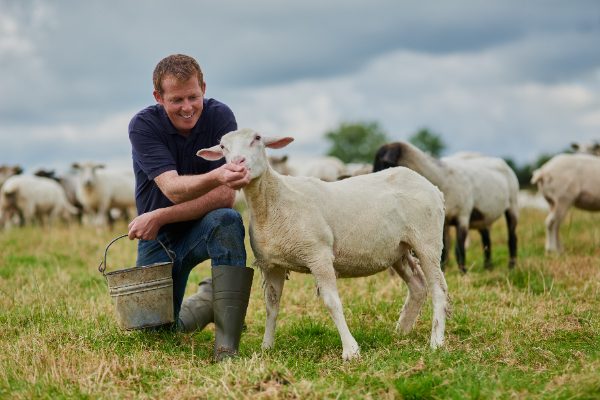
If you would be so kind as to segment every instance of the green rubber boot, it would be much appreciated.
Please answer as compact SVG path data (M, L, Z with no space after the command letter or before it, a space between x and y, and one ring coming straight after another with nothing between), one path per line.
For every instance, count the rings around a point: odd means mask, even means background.
M205 326L214 321L213 302L212 278L207 278L200 282L196 293L190 296L183 301L179 314L179 320L177 326L178 331L188 333L202 330Z
M215 339L214 358L218 362L230 357L234 357L237 355L250 294L254 270L252 268L221 265L212 268L213 286L213 299L215 330Z

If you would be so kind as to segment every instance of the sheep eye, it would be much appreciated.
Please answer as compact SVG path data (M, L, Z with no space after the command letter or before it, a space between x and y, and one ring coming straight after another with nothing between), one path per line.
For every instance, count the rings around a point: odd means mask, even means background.
M224 149L224 145L220 145L220 148L223 149Z
M261 136L260 135L256 135L255 138L255 140L259 141L261 138Z

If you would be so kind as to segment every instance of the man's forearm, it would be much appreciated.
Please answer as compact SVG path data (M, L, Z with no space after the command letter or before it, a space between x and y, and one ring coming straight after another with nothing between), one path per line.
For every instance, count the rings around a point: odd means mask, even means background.
M219 208L223 208L232 207L235 197L235 191L225 186L220 186L198 198L180 203L169 207L158 209L153 211L159 220L161 225L177 222L187 221L201 218L209 212Z

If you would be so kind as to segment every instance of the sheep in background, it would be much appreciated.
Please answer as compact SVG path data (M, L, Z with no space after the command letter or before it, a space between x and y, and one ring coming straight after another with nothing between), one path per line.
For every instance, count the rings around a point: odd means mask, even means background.
M460 270L466 272L465 243L469 229L477 229L481 235L484 252L484 261L486 269L491 267L491 245L489 228L503 213L507 221L509 253L509 268L514 267L517 253L517 243L516 228L518 217L518 197L519 185L515 174L505 161L499 158L487 157L474 153L463 153L437 160L406 141L383 145L376 153L373 171L379 171L391 167L402 166L407 167L423 175L444 193L446 220L444 231L444 245L443 262L447 261L449 242L449 226L456 225L456 260Z
M58 218L68 221L72 215L77 215L77 209L68 202L63 188L55 181L49 178L27 175L14 175L6 180L0 190L0 219L4 224L11 219L12 215L17 215L21 225L30 224L35 220L39 221L41 225L50 225Z
M77 185L77 177L75 171L72 170L60 176L56 175L55 170L42 169L40 168L34 172L34 176L46 177L57 181L63 188L70 204L77 208L78 212L76 216L80 224L82 222L83 210L83 206L77 199L76 193Z
M132 170L114 170L104 169L105 165L91 162L85 163L73 163L72 167L77 173L77 179L76 196L78 201L82 204L85 214L91 217L92 224L99 226L105 226L113 221L110 213L113 208L126 215L126 218L131 219L137 215L135 200L135 179Z
M18 175L22 173L24 171L23 170L20 166L16 165L12 166L8 165L1 165L0 168L0 187L2 186L7 179L14 175Z
M309 160L301 171L297 172L299 176L315 177L324 181L331 182L338 180L339 177L346 175L346 165L341 160L336 157L330 156L326 156Z
M420 175L406 168L398 168L334 182L326 182L310 177L281 176L268 165L265 147L282 148L294 140L289 137L276 139L263 137L251 129L242 129L223 135L219 145L198 151L198 155L208 160L216 160L225 157L227 161L246 164L251 173L251 182L243 188L250 212L250 241L256 260L263 273L267 319L262 346L265 350L273 346L276 323L282 291L287 271L310 273L314 276L319 294L327 307L341 337L343 348L343 359L359 357L359 346L349 330L344 315L336 284L336 277L357 277L371 275L392 266L408 284L409 293L397 324L397 329L405 334L411 330L427 295L427 285L432 296L433 312L431 347L435 348L443 344L448 297L445 279L440 267L444 215L443 196L440 191ZM418 257L419 263L411 256L411 251Z
M600 144L597 140L592 142L586 143L577 143L575 142L571 143L571 147L575 152L580 153L589 154L597 156L600 156Z
M347 163L346 166L346 170L344 175L338 176L337 180L346 179L350 177L362 175L367 174L373 172L373 167L371 164L363 163Z
M288 160L288 155L278 157L276 156L269 156L268 159L269 163L275 171L283 175L295 175L294 169L289 165Z
M550 207L550 211L545 221L546 229L545 251L550 252L562 252L562 246L559 239L559 231L560 225L568 210L571 206L588 211L600 211L600 158L596 156L587 154L558 154L533 172L531 183L537 184L539 192L544 196Z

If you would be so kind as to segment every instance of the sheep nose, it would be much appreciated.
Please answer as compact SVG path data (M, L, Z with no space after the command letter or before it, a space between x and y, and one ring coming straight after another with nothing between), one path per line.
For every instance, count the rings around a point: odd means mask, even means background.
M232 158L232 163L240 165L244 164L246 159L242 156L236 156Z

